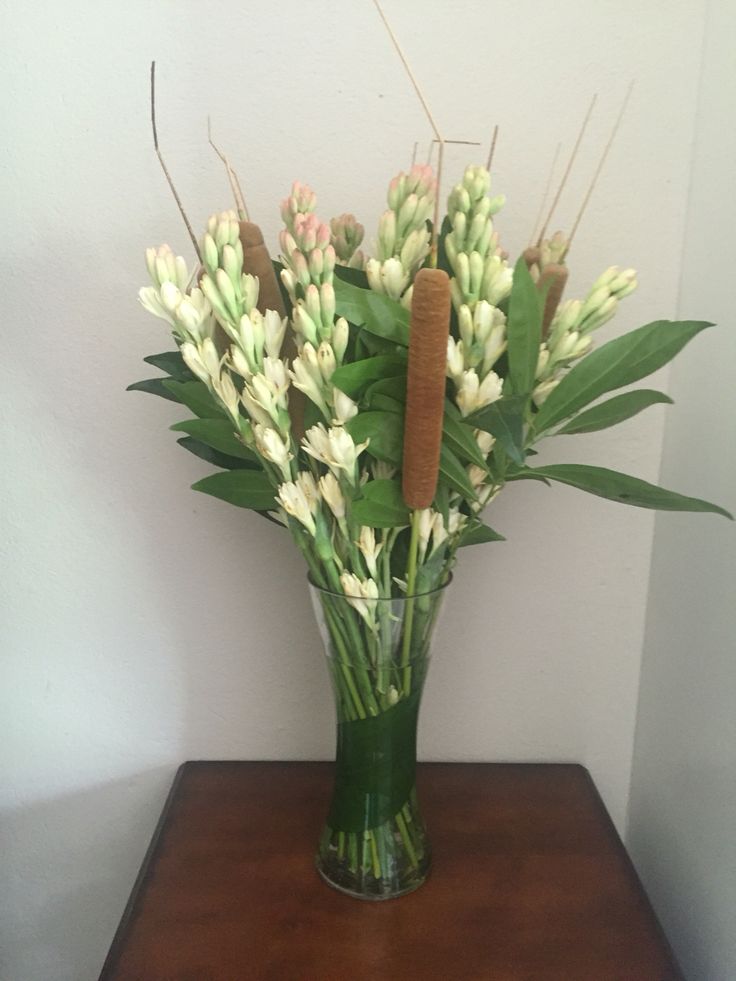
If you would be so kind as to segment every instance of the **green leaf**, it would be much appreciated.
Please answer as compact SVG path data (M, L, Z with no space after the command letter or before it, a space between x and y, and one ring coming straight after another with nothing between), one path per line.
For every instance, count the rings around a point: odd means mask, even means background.
M351 518L362 525L384 528L404 527L410 523L409 510L403 498L398 482L393 480L385 479L371 481L364 485L362 498L351 505Z
M634 416L651 405L659 403L672 403L672 399L665 394L654 390L642 389L618 395L577 415L554 435L587 433L601 430L613 426Z
M189 436L178 439L178 444L199 458L223 470L251 470L256 469L255 465L245 460L222 453L201 441Z
M391 464L400 468L402 461L404 418L392 412L371 411L359 413L344 426L357 444L369 440L368 453L375 458Z
M233 425L228 419L198 418L177 423L170 427L173 431L184 432L220 452L233 457L237 457L255 463L260 467L260 463L255 453L244 445L235 435Z
M485 459L480 450L473 434L473 427L459 421L445 413L443 420L443 439L451 450L463 461L474 464L487 471L487 465Z
M370 399L376 394L380 394L385 395L403 404L406 404L406 396L407 380L406 373L382 379L371 384L366 390L366 398Z
M455 454L443 443L441 447L439 469L440 475L448 484L470 502L476 500L476 492L462 464Z
M334 270L335 276L341 280L360 288L369 289L367 275L363 269L354 268L338 264Z
M211 475L192 485L192 489L199 491L240 507L263 511L276 509L275 492L266 473L250 470L235 470Z
M406 374L406 359L396 355L379 355L339 366L333 373L330 380L333 385L352 398L358 397L363 389L372 382L385 379L390 375L394 376L402 372Z
M492 434L499 442L513 461L521 466L524 461L523 438L523 412L527 400L525 396L518 395L514 396L506 396L496 401L467 418L467 423Z
M718 505L670 491L629 475L599 467L574 464L561 464L522 469L510 479L524 479L526 475L535 479L544 478L564 483L598 496L629 505L658 510L707 512L716 513L732 519L732 515Z
M163 384L165 388L175 396L176 400L184 404L196 415L202 418L218 418L225 415L224 411L217 404L204 383L200 381L182 382L164 379Z
M163 398L174 402L181 403L181 399L179 398L166 387L165 383L168 379L158 377L140 381L127 386L126 391L140 391L156 395Z
M369 289L362 289L338 278L334 282L337 315L342 316L357 326L363 326L366 331L391 341L404 347L408 347L409 333L409 312L397 302L384 295L376 293Z
M461 547L498 541L505 541L505 537L498 533L481 521L477 520L468 523L461 535L458 542L458 547Z
M507 328L509 375L514 394L527 394L533 389L541 339L542 307L538 290L532 279L523 256L518 259L514 269L512 289L510 295Z
M146 363L153 365L163 371L177 381L188 381L196 379L185 363L179 350L148 356L143 359Z
M699 321L656 321L613 340L587 355L570 370L544 402L534 420L534 430L539 434L562 421L607 392L633 383L660 368L670 360L698 333L713 324Z
M379 392L372 395L368 400L368 405L371 410L386 411L403 415L405 408L404 404L390 397Z

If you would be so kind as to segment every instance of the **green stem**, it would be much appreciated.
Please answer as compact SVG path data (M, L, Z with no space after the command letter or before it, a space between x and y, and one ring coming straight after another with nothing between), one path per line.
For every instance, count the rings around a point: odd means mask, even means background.
M400 811L395 818L396 823L410 862L413 868L417 869L418 863L416 853L410 836L407 829L404 819Z
M405 615L402 654L401 663L403 670L402 689L405 695L409 694L411 679L410 657L411 653L411 640L414 610L414 595L416 583L417 559L418 550L420 511L417 509L412 512L411 523L411 535L408 555L407 578L407 605Z

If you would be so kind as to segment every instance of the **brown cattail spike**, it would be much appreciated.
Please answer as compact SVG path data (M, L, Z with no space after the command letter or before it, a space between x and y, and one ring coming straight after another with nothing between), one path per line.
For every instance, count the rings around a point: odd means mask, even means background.
M271 258L258 225L248 221L240 221L240 239L243 250L243 272L258 277L259 287L258 309L263 313L268 309L277 311L282 318L285 316L284 304ZM305 397L300 390L291 387L289 391L289 411L294 439L299 442L304 434L304 419ZM297 354L293 333L290 329L285 336L281 354L291 363Z
M546 339L551 324L562 297L568 277L568 269L564 264L550 263L543 268L538 285L539 291L547 290L545 300L542 327L542 337Z
M439 468L445 393L445 377L451 305L450 281L447 273L440 269L424 268L418 272L414 282L412 302L408 369L407 400L404 435L402 492L407 505L413 509L423 509L431 506L436 490Z
M541 248L534 246L528 246L522 254L527 268L531 271L534 266L539 266L541 261Z

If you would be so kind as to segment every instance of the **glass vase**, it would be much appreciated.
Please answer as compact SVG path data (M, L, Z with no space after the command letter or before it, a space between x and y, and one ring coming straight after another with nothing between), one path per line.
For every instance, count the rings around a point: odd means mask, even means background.
M418 804L415 784L417 724L423 688L429 665L431 640L446 586L407 598L361 598L348 596L310 585L312 600L325 647L337 716L336 766L332 802L320 840L316 859L317 869L327 884L362 900L392 898L414 890L426 880L430 866L429 842Z

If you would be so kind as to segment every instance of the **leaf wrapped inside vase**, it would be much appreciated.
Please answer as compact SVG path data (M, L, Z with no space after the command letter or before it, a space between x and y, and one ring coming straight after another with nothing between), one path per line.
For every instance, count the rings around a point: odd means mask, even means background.
M419 271L415 279L412 304L407 389L407 400L404 435L402 492L406 502L411 509L423 509L431 506L436 490L439 468L445 393L445 374L451 303L450 280L443 270L426 268Z

